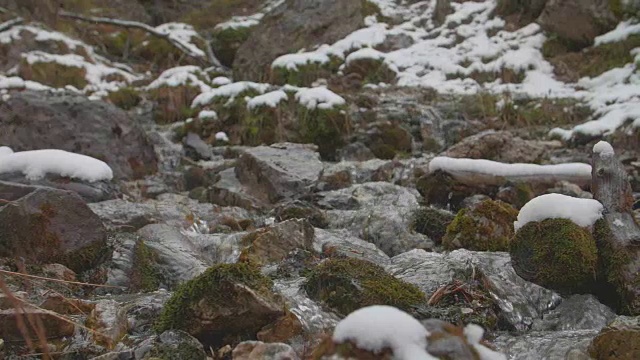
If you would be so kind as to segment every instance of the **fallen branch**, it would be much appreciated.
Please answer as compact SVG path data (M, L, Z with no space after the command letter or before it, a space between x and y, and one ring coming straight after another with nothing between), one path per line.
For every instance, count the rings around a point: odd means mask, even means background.
M25 277L35 279L42 280L51 281L69 284L97 287L114 288L119 288L124 289L127 287L99 284L95 284L80 282L71 281L58 279L38 276L21 273L13 272L5 270L0 270L0 273L9 275Z
M18 25L24 22L24 18L20 17L18 17L7 21L0 24L0 32L2 32L8 30L14 26Z
M212 52L206 60L202 55L193 52L191 49L182 42L170 36L170 33L162 33L155 28L146 24L140 22L102 17L85 16L75 13L65 11L61 11L57 14L62 17L80 21L112 25L120 27L142 30L156 37L164 39L186 55L202 63L202 65L219 65L219 63Z

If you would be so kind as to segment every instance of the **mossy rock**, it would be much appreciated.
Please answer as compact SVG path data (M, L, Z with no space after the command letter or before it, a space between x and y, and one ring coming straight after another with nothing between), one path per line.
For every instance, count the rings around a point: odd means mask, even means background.
M376 125L376 131L372 133L368 142L367 146L373 153L377 157L381 159L392 159L399 155L406 154L410 154L412 150L412 137L410 133L400 125L391 123L383 123Z
M260 265L264 265L281 261L292 251L299 249L313 251L314 229L309 222L303 219L291 219L247 234L242 240L242 245L245 246L240 255L239 261Z
M202 274L180 286L166 303L155 327L157 333L172 329L183 330L199 339L206 346L220 346L239 342L243 340L254 339L258 331L284 314L282 300L271 291L272 283L270 279L261 274L259 268L246 263L220 264L208 269Z
M68 66L55 62L36 62L31 64L23 59L20 64L18 72L19 76L26 80L31 80L37 82L56 88L63 88L68 85L70 85L78 89L82 89L88 85L86 78L86 69L83 67Z
M162 277L160 272L154 267L158 260L157 254L150 248L146 245L144 241L140 240L136 244L134 248L134 253L132 269L130 277L131 281L131 290L148 292L157 290L162 282Z
M421 207L412 213L411 224L413 230L419 233L426 235L437 244L441 243L442 239L446 232L446 230L450 223L454 220L455 216L449 212L431 207Z
M312 143L317 145L320 155L323 160L333 161L337 159L337 150L346 144L346 139L351 131L352 126L348 115L344 107L337 107L329 109L309 109L303 106L297 106L296 115L299 121L299 127L300 141L304 143Z
M254 27L242 26L244 27L227 27L214 30L211 36L211 46L216 56L221 63L226 66L231 67L235 58L235 55L240 46L248 39Z
M501 201L485 200L472 208L460 210L454 219L449 225L445 235L442 240L445 249L450 250L461 248L477 251L508 251L510 239L513 235L513 223L517 219L518 211L508 204Z
M475 194L492 195L498 190L492 187L470 187L460 183L455 180L448 174L439 170L432 173L426 174L417 179L416 188L423 198L426 204L435 206L453 211L458 211L462 208L462 204L465 199Z
M200 94L200 89L196 87L187 85L183 85L173 87L167 86L163 86L150 91L150 98L156 102L154 113L154 119L157 124L166 124L185 120L193 117L197 114L197 110L192 108L191 105L196 96Z
M129 87L123 87L114 92L110 92L108 96L109 101L116 106L125 110L129 110L138 105L142 99L139 93L136 89Z
M597 359L635 360L640 358L640 317L635 317L619 316L612 322L602 329L598 335L594 338L589 346L588 351L592 358Z
M517 231L511 243L510 250L513 266L517 274L526 280L564 294L582 293L588 291L595 282L598 264L598 255L595 240L590 231L577 225L568 219L547 219L540 222L532 222L528 223Z
M325 261L311 271L304 285L305 290L311 298L325 303L330 307L344 315L348 314L362 307L373 305L390 305L409 312L414 306L425 302L425 296L417 287L396 278L385 271L382 267L367 261L355 258L333 258Z

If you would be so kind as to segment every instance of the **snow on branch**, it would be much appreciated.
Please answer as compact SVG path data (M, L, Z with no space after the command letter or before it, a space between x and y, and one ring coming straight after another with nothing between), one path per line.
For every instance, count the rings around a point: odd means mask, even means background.
M6 31L14 26L21 24L25 20L21 17L18 17L7 21L0 24L0 32Z

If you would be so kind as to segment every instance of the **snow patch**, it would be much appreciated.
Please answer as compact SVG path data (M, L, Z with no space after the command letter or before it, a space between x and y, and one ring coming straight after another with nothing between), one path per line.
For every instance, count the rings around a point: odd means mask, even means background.
M545 194L533 199L523 206L518 215L517 220L514 224L514 229L517 231L530 222L538 222L547 219L554 219L558 218L570 220L581 227L588 227L593 225L598 219L602 218L603 206L599 201L591 199L576 198L560 194Z
M181 66L169 69L161 73L159 77L147 86L147 90L155 89L166 86L167 87L175 87L187 85L198 87L202 93L211 90L211 87L204 81L202 79L206 79L207 77L203 70L196 66Z
M381 52L371 48L363 48L352 53L347 56L346 61L346 65L349 65L351 62L364 59L379 60L385 60L385 54Z
M346 104L346 100L325 87L317 87L315 88L301 88L295 95L296 101L308 109L313 110L317 108L324 110L335 108Z
M594 46L598 46L604 44L623 41L633 34L640 34L640 23L634 19L629 19L631 20L624 21L618 24L618 26L613 30L605 34L596 37L594 41Z
M604 156L611 156L615 155L614 149L613 148L608 142L604 141L599 141L598 143L594 145L593 150L593 154L598 154Z
M280 90L269 92L262 95L257 96L253 98L247 102L247 109L250 110L261 107L265 107L276 108L280 102L288 100L288 95L284 91Z
M429 164L429 172L433 172L440 170L447 172L467 172L506 177L515 177L540 175L559 176L591 176L591 166L583 163L572 163L549 165L544 165L520 163L510 164L481 159L456 158L444 157L435 157Z
M113 179L113 173L110 167L104 162L88 156L54 149L38 150L14 152L9 147L0 147L0 173L22 172L29 180L37 180L42 178L47 174L52 174L64 177L75 178L90 182L109 180Z
M253 90L261 94L268 90L270 86L269 84L265 84L246 81L242 81L221 86L199 94L194 100L192 104L192 108L206 105L218 98L228 98L231 103L235 98L235 97L249 90Z

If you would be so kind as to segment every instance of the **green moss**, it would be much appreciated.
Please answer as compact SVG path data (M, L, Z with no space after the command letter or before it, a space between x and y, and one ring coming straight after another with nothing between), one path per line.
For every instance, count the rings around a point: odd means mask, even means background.
M282 109L278 108L273 108L266 106L262 106L248 111L248 115L243 118L242 123L243 130L242 133L242 145L255 146L265 144L269 145L278 141L280 136L279 126L282 122Z
M444 247L449 250L460 248L464 248L477 251L508 251L510 239L513 234L513 223L517 218L518 212L508 204L500 201L486 200L472 209L461 209L447 228L446 233L442 240Z
M123 87L114 92L110 92L108 96L109 101L113 104L125 110L128 110L138 105L142 99L137 90L133 88L129 87Z
M162 282L160 272L154 267L158 260L157 254L152 250L141 240L136 245L134 249L133 267L131 277L131 287L134 289L146 292L157 290Z
M592 77L596 77L609 70L634 62L634 56L630 54L632 50L640 46L640 35L630 35L626 40L618 42L604 44L590 49L585 54L586 61L580 66L579 71L580 77L587 76Z
M222 64L226 66L232 66L236 53L239 48L249 37L254 27L229 27L214 31L212 35L211 45L214 52Z
M596 278L598 254L595 241L589 230L580 227L568 219L547 219L541 222L530 222L516 232L511 245L510 251L513 265L519 275L527 280L564 294L574 293L583 291L593 284Z
M337 159L337 150L345 144L345 140L351 130L351 124L344 107L338 107L330 109L309 109L303 106L298 106L296 112L299 123L300 140L305 143L313 143L317 145L320 154L323 159L331 161Z
M253 0L209 0L203 8L194 9L183 16L180 21L191 25L200 30L208 30L213 28L220 23L229 20L232 16L249 15L256 13L262 4L261 2Z
M270 296L270 290L272 286L271 280L261 274L258 268L245 263L221 264L209 268L202 274L180 286L166 303L155 327L156 331L161 332L171 329L187 330L191 323L198 321L194 312L194 302L205 301L209 304L224 304L229 294L233 292L234 283L240 283L265 296Z
M70 85L78 89L82 89L89 84L86 79L86 69L82 67L68 66L54 62L37 62L31 64L23 59L19 68L19 75L26 80L31 80L56 88L63 88L68 85Z
M200 360L206 360L207 358L202 346L197 340L192 338L186 333L179 331L173 331L174 334L170 343L157 343L153 344L150 350L145 354L143 359L149 360L153 359L164 360L181 360L185 359Z
M454 215L446 211L430 207L421 207L413 212L411 216L411 225L413 230L426 235L432 240L437 243L441 242L442 238L445 234L448 226L454 219Z
M345 315L362 307L377 304L395 306L408 312L413 306L425 302L424 294L416 287L398 279L387 273L382 267L364 260L353 258L336 258L326 260L311 271L304 287L311 298L325 302L327 305Z

